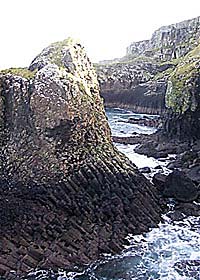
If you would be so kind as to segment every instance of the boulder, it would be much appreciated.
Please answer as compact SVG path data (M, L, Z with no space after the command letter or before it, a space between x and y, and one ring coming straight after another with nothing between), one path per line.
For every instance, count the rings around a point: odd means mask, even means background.
M197 199L197 198L199 194L199 190L198 188L193 182L185 173L181 171L175 170L167 176L164 189L163 194L166 197L171 197L175 198L180 201L185 202L189 202Z
M168 150L163 149L159 149L158 144L152 140L151 140L147 142L137 146L134 150L137 153L147 155L148 157L161 158L167 158L168 156Z
M151 173L151 168L147 166L146 167L140 168L139 169L140 172L143 173Z
M186 173L187 175L194 183L199 184L200 184L200 164L196 164L194 165L188 169L187 169Z
M128 233L138 234L151 228L159 222L162 210L160 206L158 194L156 190L128 159L113 146L111 139L111 133L107 121L102 100L99 94L99 87L95 71L81 44L71 39L49 45L33 61L28 69L11 69L0 73L0 181L3 186L0 191L0 276L4 275L9 279L13 278L13 273L20 276L35 268L42 269L52 269L69 268L75 265L89 263L99 258L102 253L118 253L122 248Z
M153 177L152 181L153 183L160 192L163 193L163 192L165 188L165 184L167 177L165 174L160 173L156 173Z

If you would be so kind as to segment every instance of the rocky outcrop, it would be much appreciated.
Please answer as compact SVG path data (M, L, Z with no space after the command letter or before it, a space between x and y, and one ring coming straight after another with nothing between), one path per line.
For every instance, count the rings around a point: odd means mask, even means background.
M127 49L127 55L136 56L142 56L153 57L160 60L168 61L182 57L185 55L196 46L198 45L198 41L200 37L200 17L196 18L167 26L163 26L154 32L150 40L146 40L137 42L133 42Z
M143 113L158 114L165 113L166 109L165 102L165 94L167 87L167 83L169 76L183 57L197 46L200 38L200 16L194 19L171 25L162 27L153 33L152 39L133 43L127 48L127 52L125 57L111 61L99 63L96 67L101 90L101 94L105 100L105 105L109 107L119 107L132 109L136 112Z
M168 108L168 113L164 126L164 132L167 137L172 138L178 138L182 140L187 139L191 139L195 140L200 139L200 95L199 91L200 83L200 45L199 45L186 55L178 65L170 77L166 94L166 104Z
M128 233L136 234L147 230L151 227L156 226L160 219L161 208L159 198L155 189L138 171L134 165L113 146L109 128L100 96L96 74L82 46L72 40L68 39L51 45L42 51L32 62L29 69L11 69L0 74L0 199L0 275L6 275L7 279L15 279L16 274L24 274L31 269L39 268L48 269L68 268L72 266L87 263L98 258L103 253L116 253L122 248Z
M96 66L100 88L100 92L105 101L105 106L110 107L130 108L139 113L160 114L165 111L165 93L167 86L167 82L168 74L175 68L173 63L164 65L160 65L159 63L152 61L133 60L132 62L126 61L128 62Z
M153 182L155 185L161 192L165 197L170 197L182 202L191 202L197 199L200 193L200 190L196 184L187 176L185 172L177 170L175 170L167 176L163 174L158 173L154 175L153 180Z

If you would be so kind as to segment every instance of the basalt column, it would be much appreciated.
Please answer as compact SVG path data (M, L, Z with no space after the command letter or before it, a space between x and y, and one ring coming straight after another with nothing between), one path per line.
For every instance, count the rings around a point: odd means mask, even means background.
M0 194L0 275L6 275L8 280L12 275L11 270L20 275L25 274L31 269L40 268L47 269L68 268L74 265L88 263L98 258L103 253L115 253L120 251L128 233L139 233L145 231L159 223L161 210L158 197L154 188L138 171L134 165L113 146L109 128L100 96L96 74L82 46L69 38L62 42L54 43L42 51L33 61L28 69L14 70L5 71L0 77L0 177L1 181Z

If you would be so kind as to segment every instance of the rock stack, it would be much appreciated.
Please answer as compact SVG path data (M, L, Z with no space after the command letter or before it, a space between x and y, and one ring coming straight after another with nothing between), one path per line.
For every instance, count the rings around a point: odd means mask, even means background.
M154 188L138 171L134 165L112 145L110 131L105 114L95 71L82 46L70 38L62 42L55 43L44 49L33 61L28 69L11 69L1 72L0 77L0 214L0 274L10 279L36 268L49 269L68 268L76 265L88 263L99 258L102 253L118 253L122 248L128 233L136 234L146 231L157 224L160 220L161 208L159 204L159 198Z

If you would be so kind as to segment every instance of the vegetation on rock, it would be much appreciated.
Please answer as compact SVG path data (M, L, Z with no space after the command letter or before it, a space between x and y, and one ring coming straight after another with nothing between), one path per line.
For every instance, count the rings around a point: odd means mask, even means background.
M23 78L30 79L34 78L35 75L37 71L35 70L36 71L31 71L26 68L10 68L8 69L2 70L1 69L0 74L10 74L22 77Z
M0 250L0 276L6 275L7 279L12 279L14 273L22 275L34 268L49 269L69 268L74 265L89 263L97 259L104 253L118 253L122 248L128 233L136 234L145 231L157 225L162 211L157 191L127 158L116 150L112 143L110 129L107 122L102 99L99 94L99 86L96 73L82 46L71 39L62 42L53 44L46 48L34 59L29 68L35 74L32 80L22 78L20 70L13 73L0 75L0 152L0 217Z
M170 76L168 87L166 94L166 103L168 107L173 109L174 112L180 113L184 113L188 110L194 111L197 109L199 96L197 96L195 92L195 87L198 86L198 79L200 75L200 44L195 49L188 53L177 66Z
M194 61L194 55L193 50L190 54L193 58L189 59L188 53L196 47L196 51L198 54L198 41L200 37L200 17L179 23L163 27L154 32L151 39L132 43L127 49L127 55L121 58L108 61L103 61L95 65L97 70L98 78L100 84L101 94L105 100L105 106L114 106L130 108L137 112L157 114L166 112L165 100L167 100L167 106L173 108L177 112L185 112L189 107L194 111L196 104L187 89L183 95L181 92L183 88L189 87L191 81L187 83L190 75L194 75L196 64ZM165 94L167 87L167 82L170 76L172 77L168 87L167 99L165 99ZM169 94L172 88L172 82L174 95ZM154 96L152 100L149 99L149 95ZM187 59L183 59L186 54Z

